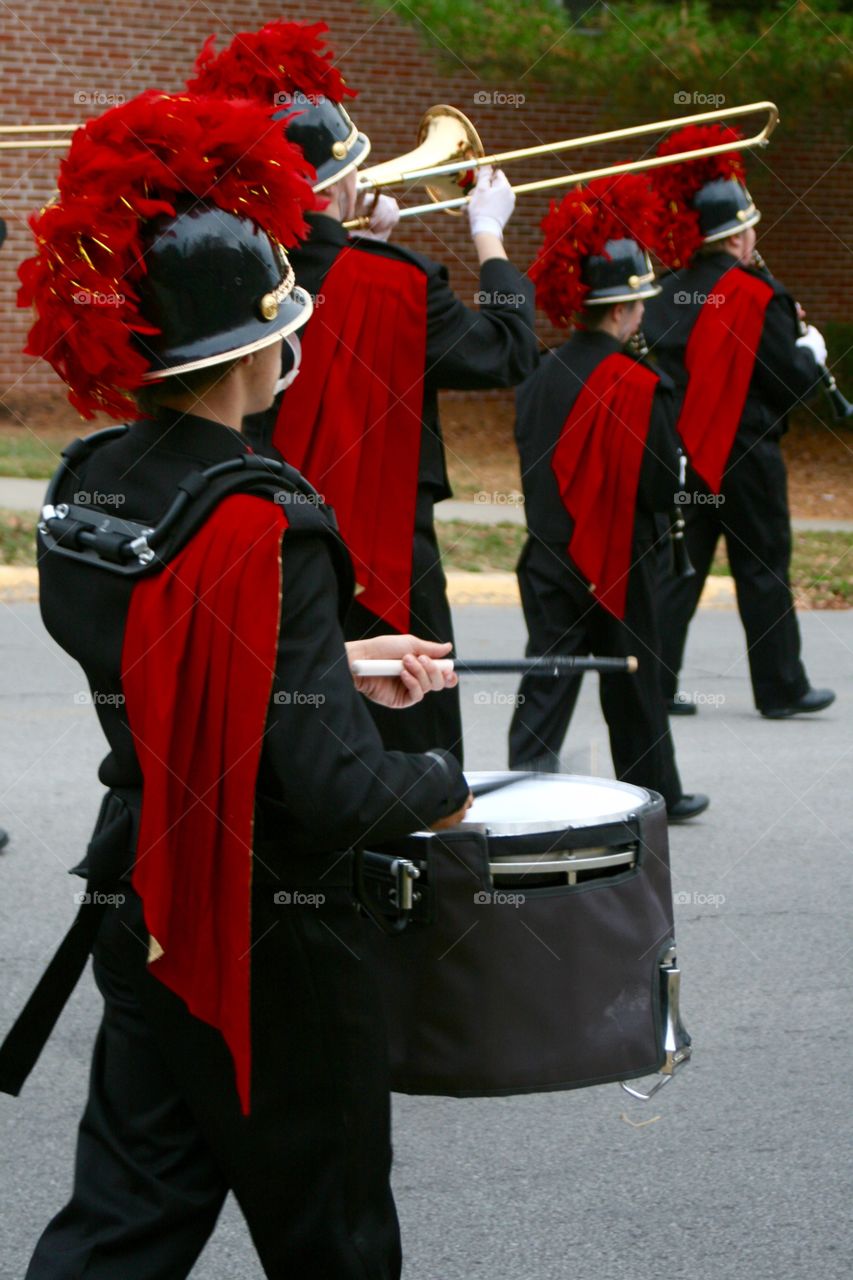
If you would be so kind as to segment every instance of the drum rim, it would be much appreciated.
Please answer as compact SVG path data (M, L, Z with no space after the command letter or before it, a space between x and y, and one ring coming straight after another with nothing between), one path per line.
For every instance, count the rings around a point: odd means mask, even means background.
M654 802L656 793L633 784L597 776L562 773L529 773L519 770L487 770L483 771L465 771L468 782L488 781L512 774L542 782L573 782L622 792L634 798L634 802L626 805L624 810L591 817L589 821L575 821L570 824L564 819L537 822L535 826L522 822L483 822L463 821L455 830L483 835L497 840L528 835L546 834L565 831L591 830L634 820ZM434 836L442 833L425 832L420 834Z

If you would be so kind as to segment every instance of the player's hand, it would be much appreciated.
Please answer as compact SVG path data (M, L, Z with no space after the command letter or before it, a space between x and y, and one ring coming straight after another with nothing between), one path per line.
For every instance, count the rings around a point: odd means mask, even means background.
M397 200L390 195L380 194L377 200L372 192L364 192L359 198L356 207L356 216L369 216L369 226L356 232L361 236L385 241L389 239L400 218L400 209Z
M827 346L822 334L813 325L808 325L806 331L797 341L797 345L807 347L812 353L818 364L825 364L827 357Z
M450 642L440 643L424 640L412 635L391 634L347 643L348 661L368 659L402 659L403 667L400 677L352 676L356 689L372 701L393 709L402 709L418 704L427 693L455 687L459 679L454 671L440 669L434 660L448 657L452 646Z
M502 171L491 166L484 166L478 170L477 182L467 206L472 237L483 232L493 234L502 240L503 230L515 207L516 197L506 176Z
M474 798L470 791L463 806L453 814L445 817L432 824L430 830L439 831L448 829L457 825L463 820L466 814L473 804Z

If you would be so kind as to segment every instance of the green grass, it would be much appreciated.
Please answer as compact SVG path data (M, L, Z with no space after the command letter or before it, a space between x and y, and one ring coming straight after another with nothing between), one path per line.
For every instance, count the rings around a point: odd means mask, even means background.
M795 533L791 577L796 597L814 608L853 608L853 532L802 531ZM513 571L526 536L523 527L509 524L473 526L461 521L437 522L437 531L446 569L476 572ZM712 574L726 576L730 571L722 542L712 565Z
M506 523L494 525L472 525L465 521L437 521L436 525L438 540L442 553L445 569L475 572L514 571L517 560L526 537L526 532L523 526Z
M795 533L791 575L793 588L798 599L816 609L853 608L853 533L808 531ZM526 536L524 527L508 523L473 526L463 521L437 522L437 532L446 570L476 572L513 572ZM0 565L31 565L35 563L35 539L36 517L28 513L0 510ZM711 572L716 575L727 575L729 571L724 548L720 543Z
M0 510L0 565L35 565L35 534L37 517L28 513L5 510Z
M16 428L0 430L0 476L20 478L48 479L57 468L61 451L74 436L81 433L58 429L40 429L37 436L30 430Z

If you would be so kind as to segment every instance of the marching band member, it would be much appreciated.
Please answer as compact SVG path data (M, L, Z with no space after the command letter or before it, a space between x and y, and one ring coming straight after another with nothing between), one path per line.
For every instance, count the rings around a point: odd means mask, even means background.
M327 207L309 215L312 236L292 255L298 281L319 303L303 335L302 372L265 423L253 425L288 461L301 469L335 510L343 537L353 557L359 593L345 625L350 639L413 628L432 639L452 639L452 623L434 527L433 504L450 495L437 403L440 388L481 389L513 386L533 371L538 355L527 279L508 261L501 237L515 200L504 174L483 168L469 207L471 235L480 264L479 311L468 308L451 291L445 266L375 236L349 236L342 224L356 214L356 164L366 157L365 141L342 107L344 95L353 93L334 72L319 37L323 24L270 23L255 34L241 34L216 58L208 42L200 56L191 90L236 95L250 91L261 100L293 103L285 128L317 168ZM371 708L386 745L412 751L438 743L463 758L458 690L428 700L403 719L385 714L383 707ZM373 217L372 229L385 236L394 220L394 202L386 197Z
M670 509L680 480L670 383L623 349L642 324L644 301L658 293L648 255L654 206L644 180L625 175L573 190L543 219L544 243L530 272L539 304L557 326L579 325L569 339L544 359L536 372L517 392L516 438L520 454L528 533L517 571L529 637L528 654L639 656L636 675L600 675L600 693L617 778L661 792L672 822L695 817L709 805L706 795L682 793L658 672L659 639L654 608L656 544L655 512ZM555 771L579 691L580 678L524 677L509 734L510 767Z
M753 260L759 212L746 189L741 156L734 151L649 171L670 215L659 252L663 261L675 270L663 279L661 295L647 307L645 330L653 355L675 383L680 403L678 427L691 467L684 511L686 547L697 574L689 579L665 576L660 595L663 688L672 714L693 714L696 704L677 693L688 626L696 608L720 535L724 537L746 641L755 706L768 719L823 710L835 700L832 690L811 688L800 655L800 635L790 585L791 534L786 472L780 446L790 411L817 391L826 350L822 335L811 326L800 336L796 304L785 288ZM735 130L713 125L680 129L659 148L660 155L739 139Z
M281 367L280 345L311 313L284 253L305 230L302 214L315 205L310 166L255 105L149 91L78 129L61 170L57 199L32 220L38 251L21 269L21 303L37 309L28 351L46 357L69 384L71 402L87 417L99 408L137 421L76 442L55 481L40 540L41 607L49 633L85 668L110 748L99 775L109 789L83 865L87 886L77 920L0 1052L0 1088L17 1093L91 951L104 1009L78 1142L73 1197L42 1234L26 1280L142 1280L189 1275L230 1190L235 1193L267 1277L387 1278L400 1272L398 1227L390 1186L389 1089L379 999L363 963L347 848L453 819L466 807L467 785L452 755L387 753L352 679L339 618L352 594L349 558L316 494L291 467L253 457L240 432L243 417L270 404ZM364 682L360 691L397 707L414 703L446 681L431 660L448 648L402 636L351 646L349 656L405 657L401 680ZM74 503L80 489L108 497L90 527ZM76 307L80 290L109 304ZM136 522L132 544L120 521Z

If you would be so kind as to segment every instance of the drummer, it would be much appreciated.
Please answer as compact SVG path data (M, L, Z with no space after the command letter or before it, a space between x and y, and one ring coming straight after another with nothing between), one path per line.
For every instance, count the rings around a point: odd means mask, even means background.
M360 958L364 929L353 904L350 847L463 816L468 786L451 754L386 752L360 693L402 708L456 680L433 664L449 648L408 637L377 638L346 650L338 619L351 594L350 565L328 513L299 475L282 465L270 490L245 492L252 475L265 484L273 469L254 467L240 428L245 414L268 406L281 368L280 347L311 313L286 258L314 201L302 155L276 131L260 155L255 143L267 119L256 105L148 92L80 128L61 170L57 199L33 219L37 253L21 267L21 302L37 309L29 347L60 371L80 412L134 413L130 390L143 402L136 422L78 443L52 491L68 520L61 549L41 543L40 605L49 631L88 674L110 749L99 774L109 790L84 864L87 887L77 920L0 1053L0 1089L17 1093L94 941L94 974L104 1000L70 1200L43 1232L27 1280L180 1280L192 1272L230 1190L238 1199L266 1276L359 1280L400 1275L399 1230L392 1196L386 1044L377 991ZM106 494L103 515L161 529L150 571L131 577L116 534L100 528L96 553L80 543L71 490ZM402 658L400 681L351 679L348 658ZM110 308L74 306L81 286L117 300ZM170 511L171 544L159 522Z
M661 792L671 822L693 818L708 807L707 795L683 793L659 679L659 638L653 601L657 533L655 513L672 508L679 485L679 455L670 382L624 349L640 328L644 300L659 292L647 252L651 239L653 198L638 175L620 175L571 191L543 220L545 239L531 271L538 303L556 326L574 329L571 337L547 357L517 393L516 440L520 453L528 532L517 570L529 640L527 654L639 656L638 674L600 675L600 697L617 778ZM558 772L560 750L579 694L580 676L551 679L528 674L522 680L509 734L510 767Z

